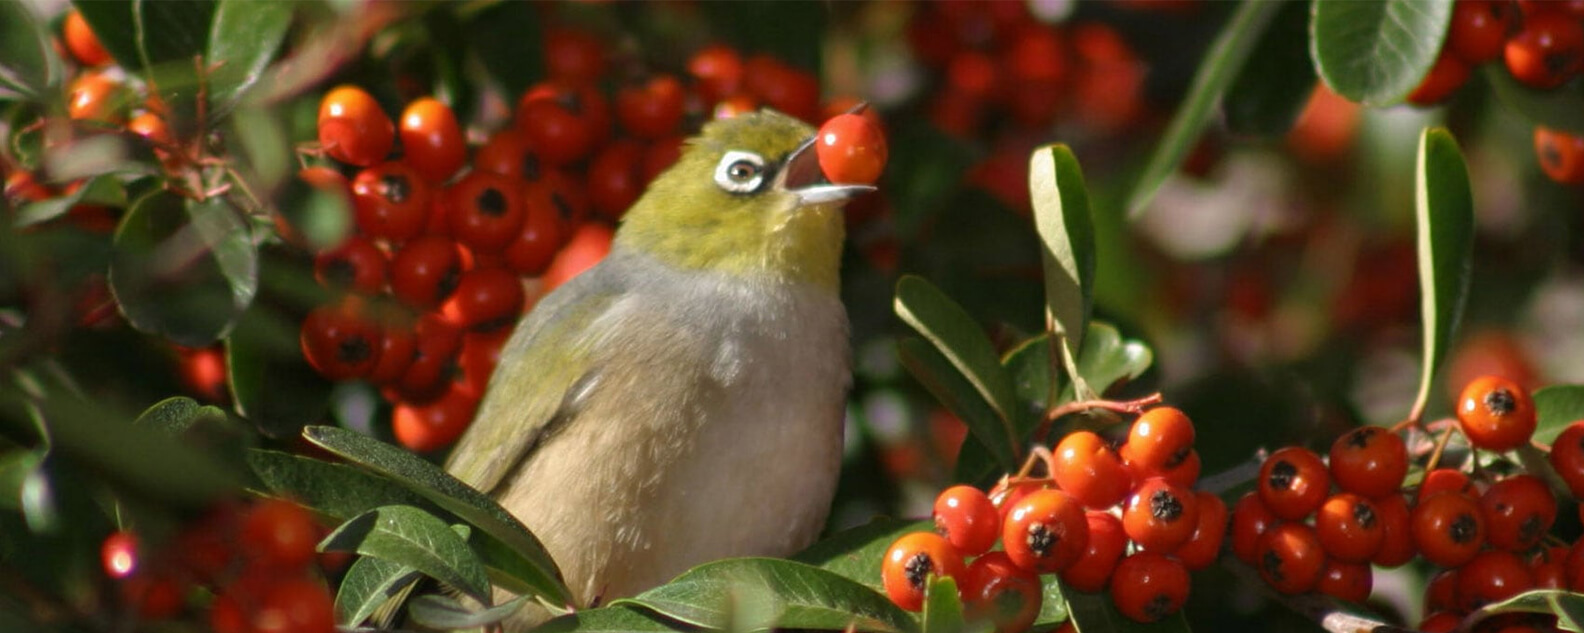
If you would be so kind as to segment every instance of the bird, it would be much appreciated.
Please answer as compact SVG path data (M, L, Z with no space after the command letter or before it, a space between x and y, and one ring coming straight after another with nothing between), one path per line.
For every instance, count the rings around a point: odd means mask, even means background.
M549 293L520 321L504 346L474 420L446 460L449 473L493 497L534 533L557 563L578 608L595 606L657 586L696 565L729 556L787 556L810 544L823 528L839 477L846 395L851 385L849 325L839 292L844 203L874 186L832 183L824 177L814 147L816 129L793 117L768 109L708 122L671 167L655 178L625 214L604 260Z

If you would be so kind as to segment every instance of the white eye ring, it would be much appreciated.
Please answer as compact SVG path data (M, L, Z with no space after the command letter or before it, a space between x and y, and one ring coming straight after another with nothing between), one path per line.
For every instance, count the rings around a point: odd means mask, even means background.
M765 179L765 160L756 153L741 151L728 151L718 163L714 176L715 183L722 189L731 193L750 193L759 189Z

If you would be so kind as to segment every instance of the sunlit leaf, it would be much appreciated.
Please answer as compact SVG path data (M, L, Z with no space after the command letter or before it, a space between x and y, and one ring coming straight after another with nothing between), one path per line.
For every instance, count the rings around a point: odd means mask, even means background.
M1036 228L1041 240L1047 315L1052 319L1054 331L1061 336L1071 358L1076 361L1092 308L1095 268L1094 235L1088 196L1081 169L1076 158L1066 145L1057 144L1036 149L1031 158L1030 171L1030 187Z
M229 112L247 90L258 81L278 50L292 21L292 16L298 3L288 0L218 0L208 38L206 61L212 69L208 79L209 86L210 118L215 119Z
M1465 305L1469 286L1474 222L1469 176L1457 143L1448 131L1442 128L1428 128L1421 134L1416 174L1416 215L1418 268L1420 284L1423 349L1419 389L1412 415L1421 415L1428 401L1433 384L1432 380L1454 335Z
M419 572L413 567L381 558L365 556L357 558L347 570L339 584L334 605L337 623L343 626L357 626L374 614L379 608L392 598L401 594L404 587L419 578Z
M319 547L323 551L351 551L411 567L486 603L490 597L490 583L483 565L464 539L433 514L411 506L392 505L377 508L347 521L326 537Z

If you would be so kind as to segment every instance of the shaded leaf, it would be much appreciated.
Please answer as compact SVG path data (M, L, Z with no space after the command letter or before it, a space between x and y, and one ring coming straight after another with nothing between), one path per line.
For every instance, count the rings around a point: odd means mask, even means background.
M240 316L237 326L225 340L228 383L236 409L268 436L282 438L295 437L304 425L322 419L328 407L332 384L311 367L303 357L299 342L299 318L281 312L266 302L259 302Z
M489 566L505 574L496 577L498 583L507 578L516 580L513 584L502 584L508 589L519 592L532 592L558 604L569 604L573 601L558 569L536 537L513 516L493 500L433 465L404 450L348 430L324 426L310 426L303 431L304 437L325 449L390 478L478 528L472 536Z
M918 630L914 620L882 595L859 583L820 568L787 560L762 558L737 558L717 561L694 568L666 584L646 591L635 598L618 600L613 605L637 605L689 624L719 629L743 622L735 611L739 604L766 605L768 620L748 623L748 630L764 630L772 627L841 630L851 625L860 630L911 633Z
M1061 600L1067 604L1070 618L1080 633L1100 631L1110 633L1159 633L1176 632L1187 633L1190 629L1181 611L1162 620L1147 624L1134 621L1118 611L1108 593L1089 593L1069 589L1058 582L1054 584L1061 593Z
M865 585L876 591L883 591L880 576L881 563L886 551L895 540L908 533L934 530L933 521L884 518L877 518L869 523L840 532L818 542L791 558L795 561L814 565Z
M21 509L23 496L24 486L32 472L39 468L44 458L42 451L17 449L0 454L0 508L16 511Z
M641 608L626 606L613 606L601 608L581 610L555 618L535 628L535 633L656 633L668 631L695 631L696 627L673 621Z
M1584 83L1570 82L1554 89L1541 90L1527 86L1515 79L1503 64L1489 64L1482 68L1484 77L1492 92L1505 111L1514 113L1533 124L1578 135L1584 134Z
M290 26L297 3L289 0L219 0L210 27L206 60L212 70L208 78L211 119L217 119L230 111L240 100L245 91L258 81L278 50Z
M1244 0L1212 44L1194 77L1187 96L1175 114L1135 183L1127 204L1129 216L1135 216L1147 207L1166 178L1173 173L1195 144L1228 88L1241 72L1260 36L1284 3L1259 0Z
M1574 422L1584 420L1584 385L1552 385L1533 391L1532 396L1538 419L1537 427L1534 434L1535 441L1549 444L1563 431Z
M432 594L425 594L417 597L408 602L407 607L413 622L423 627L444 630L452 630L482 627L499 622L509 617L521 609L527 600L527 596L523 596L493 607L478 609L468 608L455 599L447 596Z
M1474 625L1492 616L1507 613L1532 613L1553 614L1558 617L1557 626L1564 630L1581 631L1581 624L1584 624L1584 595L1568 591L1558 590L1531 590L1503 601L1488 605L1469 614L1463 624L1467 626L1467 630L1474 630Z
M898 341L898 352L901 363L945 408L964 422L970 431L969 439L987 451L986 457L1006 469L1014 468L1017 463L1017 439L1007 430L1000 414L984 401L982 396L937 348L917 338L908 337Z
M208 345L231 329L251 295L243 280L232 278L245 263L252 246L233 208L205 205L201 229L194 221L184 200L171 192L157 189L134 202L115 233L108 277L109 286L128 321L141 331L161 335L179 344L194 347ZM236 229L226 235L226 226Z
M364 556L356 559L340 581L334 605L337 623L348 627L357 626L374 614L379 608L392 598L401 594L405 586L418 579L419 573L413 567L381 558Z
M1091 322L1089 332L1079 358L1079 370L1085 380L1101 394L1121 383L1138 378L1153 364L1153 352L1146 344L1134 339L1125 339L1114 325L1102 322ZM1073 400L1075 395L1072 385L1068 383L1060 400L1064 402Z
M488 602L490 595L490 582L482 564L463 538L433 514L412 506L391 505L374 509L347 521L337 528L320 543L320 551L351 551L411 567L481 601Z
M30 9L30 2L0 2L0 85L32 100L40 100L62 79L62 62L55 53L51 43L51 37L44 23Z
M1403 100L1429 72L1439 54L1451 17L1453 5L1452 0L1314 0L1310 24L1310 52L1319 75L1334 92L1353 101L1374 106L1395 104Z
M1318 78L1308 54L1308 2L1283 2L1276 16L1254 46L1254 50L1221 102L1226 126L1234 133L1271 137L1285 134L1293 125L1304 108Z
M181 61L190 67L192 59L207 53L208 39L216 9L215 0L132 0L136 39L144 64L150 66L171 61Z
M23 227L44 222L64 215L73 207L79 204L98 204L117 207L125 207L127 203L127 195L125 187L118 178L107 176L97 176L91 178L80 187L69 194L29 203L21 207L15 218L15 226Z
M224 421L227 415L217 407L202 405L189 397L179 396L163 400L146 409L134 422L134 426L160 432L173 437L179 436L195 425L207 421Z
M1423 329L1422 361L1419 389L1411 416L1418 417L1425 409L1433 384L1432 379L1452 340L1466 302L1469 284L1474 224L1472 202L1468 172L1457 143L1445 128L1427 128L1421 133L1416 174L1416 217L1418 268L1421 297L1421 322Z
M1053 331L1061 336L1071 358L1077 358L1092 308L1095 270L1094 231L1086 186L1077 159L1066 145L1057 144L1036 149L1031 158L1030 171L1030 187L1036 228L1042 243L1043 277L1046 296L1046 311L1053 324Z
M546 75L542 55L543 23L532 3L504 2L495 4L473 16L467 23L466 31L470 33L472 47L486 71L502 86L507 94L518 95Z
M278 451L255 449L247 452L246 460L254 475L272 495L288 498L338 520L346 520L383 506L404 505L437 511L439 507L396 483L354 467Z
M962 602L959 597L957 583L949 576L931 576L926 591L925 599L920 619L922 633L965 633L971 631L977 633L988 633L991 627L982 622L970 629L964 617Z

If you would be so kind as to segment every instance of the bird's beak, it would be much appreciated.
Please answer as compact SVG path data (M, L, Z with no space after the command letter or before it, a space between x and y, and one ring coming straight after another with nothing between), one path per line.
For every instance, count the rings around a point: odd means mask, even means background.
M843 201L864 193L875 191L876 187L868 185L840 185L831 183L824 175L820 167L814 145L818 136L807 139L790 154L782 171L782 181L780 185L783 190L796 195L799 200L799 206L808 206Z

